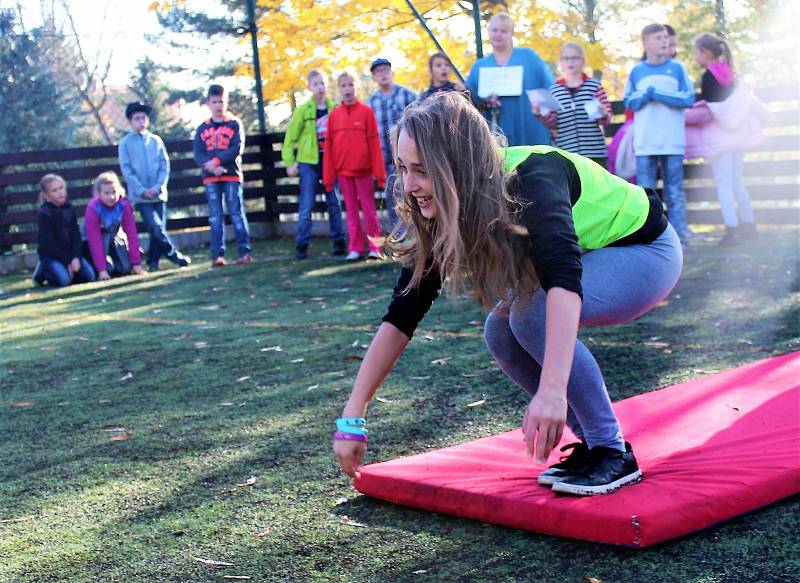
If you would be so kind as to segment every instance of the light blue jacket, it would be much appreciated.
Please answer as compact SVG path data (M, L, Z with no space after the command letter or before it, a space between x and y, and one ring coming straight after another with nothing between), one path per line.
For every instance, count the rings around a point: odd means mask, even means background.
M170 161L164 144L160 137L144 129L141 134L131 131L126 134L119 143L119 162L127 188L128 198L133 204L144 203L166 202L168 197L167 186L170 170ZM151 199L143 196L144 191L149 188L154 188L159 192L158 196Z

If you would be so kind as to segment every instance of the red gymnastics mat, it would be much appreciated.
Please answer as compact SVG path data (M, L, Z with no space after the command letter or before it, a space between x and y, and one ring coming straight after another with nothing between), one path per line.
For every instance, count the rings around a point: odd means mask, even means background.
M800 351L622 400L614 405L628 441L632 442L645 480L605 496L579 497L560 495L537 484L537 476L544 468L526 457L521 431L517 430L440 450L365 466L354 485L360 492L390 502L535 532L632 547L646 547L697 531L800 492ZM574 441L574 436L565 434L562 444ZM551 455L548 465L557 462L557 451Z

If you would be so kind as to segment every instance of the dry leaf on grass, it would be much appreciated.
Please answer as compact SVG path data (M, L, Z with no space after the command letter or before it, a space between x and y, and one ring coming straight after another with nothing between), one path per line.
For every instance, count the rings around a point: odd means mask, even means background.
M13 408L22 408L32 406L35 404L33 402L25 401L20 401L18 402L14 402L10 403L10 407Z
M432 377L428 375L429 376L414 376L410 377L412 381L413 380L428 380Z
M263 538L268 536L270 534L270 530L271 529L267 528L263 530L258 532L253 533L252 536L259 538Z
M469 403L466 406L471 408L480 406L486 403L486 399L482 399L477 401Z
M311 391L319 387L321 385L317 384L315 384L310 386L306 389L307 393L309 391Z
M8 519L0 519L0 524L7 523L21 522L30 520L34 517L24 517Z
M281 346L277 345L276 346L272 346L263 348L260 349L261 352L282 352L283 350Z
M347 515L343 515L340 520L341 523L345 525L364 528L368 528L368 525L359 522L351 519Z
M435 359L430 362L430 364L435 365L444 365L448 363L451 359L453 357L443 357L445 358Z
M382 397L375 397L375 398L378 402L385 403L391 403L394 402L390 400Z
M236 379L236 383L243 382L250 379L252 377L248 376L243 376Z
M344 360L354 360L359 361L363 360L363 356L352 354L350 354L346 356L345 355Z
M117 426L119 427L114 427L102 429L103 432L116 433L127 431L125 427Z
M216 568L235 566L233 563L208 559L197 557L192 556L191 558L196 561L205 565Z
M133 437L133 432L126 432L121 434L111 436L108 441L111 442L116 442L127 441Z
M120 379L120 381L124 381L132 379L134 375L133 374L131 371L127 371Z
M297 359L293 359L289 362L294 363L300 363L304 362L304 358L295 358Z

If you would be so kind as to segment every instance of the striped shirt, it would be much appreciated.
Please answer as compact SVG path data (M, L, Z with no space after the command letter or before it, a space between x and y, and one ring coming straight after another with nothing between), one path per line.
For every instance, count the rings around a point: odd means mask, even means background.
M561 106L561 110L552 113L543 119L543 123L555 131L555 145L559 148L591 158L607 158L607 151L604 133L601 127L609 122L610 115L597 119L590 119L586 106L597 99L610 113L611 107L604 89L597 80L584 75L584 82L577 88L567 88L565 80L561 77L548 90Z
M387 167L392 165L393 158L390 137L390 131L399 121L405 108L411 103L417 100L416 94L402 86L395 84L390 92L386 94L379 90L370 97L369 104L377 119L379 133L384 161Z

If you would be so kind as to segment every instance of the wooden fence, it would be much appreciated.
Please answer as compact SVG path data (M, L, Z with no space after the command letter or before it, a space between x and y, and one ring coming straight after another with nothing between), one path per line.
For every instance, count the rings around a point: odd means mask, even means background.
M111 170L120 173L115 145L82 148L0 154L0 250L18 249L36 242L36 212L39 180L46 172L56 172L67 180L70 199L81 217L91 195L91 181L101 172ZM794 85L761 89L756 92L775 113L772 125L766 131L767 137L759 148L747 154L743 171L754 203L757 223L800 224L800 102L800 88ZM248 135L243 161L245 202L248 219L254 223L274 223L291 219L297 211L297 179L289 179L280 161L282 134ZM192 159L191 140L167 143L171 161L171 174L169 184L169 230L180 230L207 227L207 208L198 169ZM705 163L687 162L685 166L685 182L689 222L694 223L719 223L721 219L711 178L711 168ZM318 218L323 218L325 203L319 199L314 208ZM617 122L623 112L622 102L613 102ZM621 124L613 123L608 133L613 134Z

